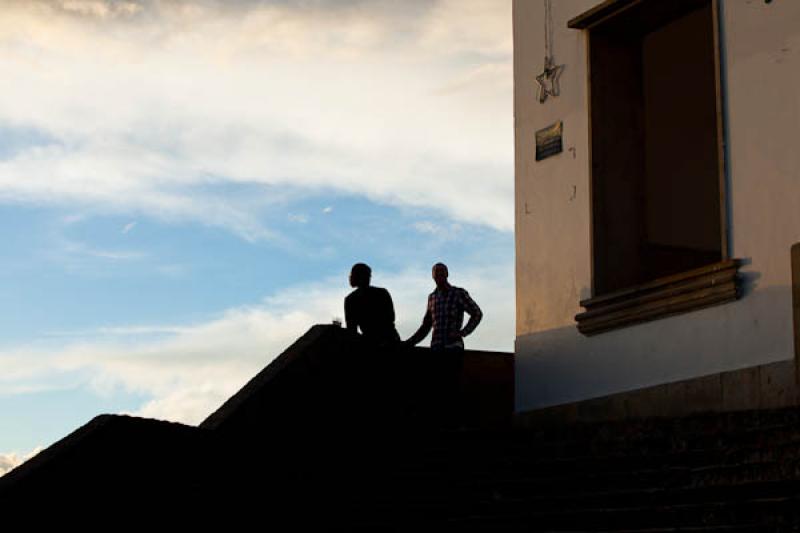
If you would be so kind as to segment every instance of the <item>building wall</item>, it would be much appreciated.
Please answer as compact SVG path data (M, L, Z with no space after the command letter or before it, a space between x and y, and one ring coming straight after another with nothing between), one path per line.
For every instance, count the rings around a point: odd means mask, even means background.
M731 257L744 259L745 294L736 302L589 337L579 334L573 317L582 310L578 302L591 296L590 176L586 43L584 32L567 28L567 21L600 3L596 0L552 0L555 61L566 66L560 80L561 96L538 103L535 76L544 69L544 0L514 0L515 90L517 336L516 341L516 410L525 411L755 366L793 359L790 246L800 238L800 1L720 0L728 156L728 203ZM564 124L564 153L536 163L534 132L559 120ZM682 78L675 83L692 83Z

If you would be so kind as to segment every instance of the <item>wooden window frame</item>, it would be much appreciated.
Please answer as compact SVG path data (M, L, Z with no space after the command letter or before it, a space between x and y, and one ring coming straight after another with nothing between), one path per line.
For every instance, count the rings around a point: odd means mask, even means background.
M593 281L593 297L579 302L587 310L575 316L579 332L587 335L593 335L733 301L741 297L741 283L737 272L742 262L730 257L730 233L728 213L726 153L720 35L720 19L719 0L709 0L712 12L716 102L717 151L719 175L721 261L699 268L660 278L617 291L596 295ZM586 36L587 66L586 76L588 87L590 192L593 187L592 162L591 30L643 3L664 0L607 0L567 22L569 28L583 30ZM592 279L595 280L596 264L594 230L592 230ZM589 219L594 223L594 216Z

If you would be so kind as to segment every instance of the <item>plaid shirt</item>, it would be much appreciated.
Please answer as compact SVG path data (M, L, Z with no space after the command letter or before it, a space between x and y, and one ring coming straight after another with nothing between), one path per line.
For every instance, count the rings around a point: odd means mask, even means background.
M477 326L482 318L482 312L478 305L472 300L467 291L462 288L452 286L447 290L437 289L429 295L428 300L426 322L429 317L433 331L431 345L432 349L458 347L464 349L463 337L469 335ZM471 317L462 331L463 317L465 310Z

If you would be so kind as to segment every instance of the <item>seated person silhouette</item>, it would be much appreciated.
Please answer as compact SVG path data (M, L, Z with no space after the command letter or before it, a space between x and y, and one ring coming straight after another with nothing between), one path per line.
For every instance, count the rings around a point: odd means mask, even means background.
M355 288L344 300L346 328L351 331L356 332L360 329L365 339L377 345L385 345L396 344L400 342L400 338L395 326L395 316L392 299L388 291L383 288L371 286L371 270L369 266L363 263L357 263L352 267L349 279L351 286Z

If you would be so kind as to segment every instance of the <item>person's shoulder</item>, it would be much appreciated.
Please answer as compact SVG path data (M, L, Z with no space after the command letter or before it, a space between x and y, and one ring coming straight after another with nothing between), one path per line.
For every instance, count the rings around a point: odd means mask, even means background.
M382 287L371 286L367 289L369 289L369 293L372 298L391 298L391 295L387 289Z
M363 294L373 296L379 295L388 294L388 291L384 288L370 285L361 289Z
M352 301L358 297L357 295L358 295L360 289L358 288L357 288L352 291L346 296L345 297L345 301Z
M453 288L457 293L460 297L471 298L468 291L464 288L460 287L453 287Z

